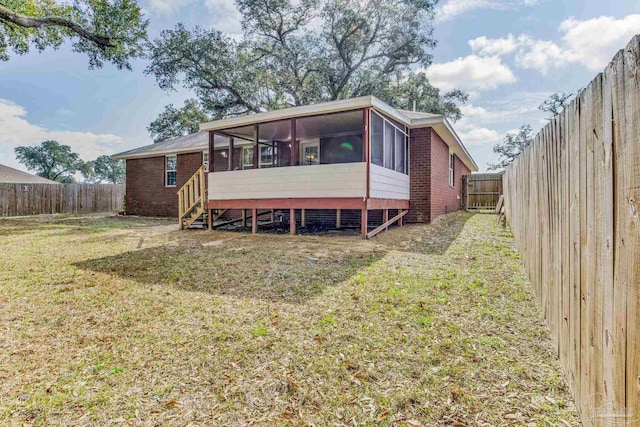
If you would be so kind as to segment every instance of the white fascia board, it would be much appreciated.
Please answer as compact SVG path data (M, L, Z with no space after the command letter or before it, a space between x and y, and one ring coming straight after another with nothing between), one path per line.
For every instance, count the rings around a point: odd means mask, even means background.
M319 115L372 107L389 116L407 125L411 124L411 120L404 116L394 108L373 96L365 96L356 98L288 108L213 121L200 124L200 130L205 131L211 131L227 129L268 122L308 116Z

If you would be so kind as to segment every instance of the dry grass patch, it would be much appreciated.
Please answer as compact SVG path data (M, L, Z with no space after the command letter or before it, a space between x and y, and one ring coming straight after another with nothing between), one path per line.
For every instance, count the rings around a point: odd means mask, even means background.
M45 220L9 219L0 222L0 424L129 425L538 425L577 424L577 417L509 232L495 226L491 216L460 214L450 215L430 226L410 226L393 230L367 242L351 237L281 236L199 231L177 232L172 221L98 216L49 218Z

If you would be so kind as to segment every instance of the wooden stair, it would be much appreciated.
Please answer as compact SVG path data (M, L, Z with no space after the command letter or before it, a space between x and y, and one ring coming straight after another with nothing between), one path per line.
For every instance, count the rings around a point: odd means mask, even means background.
M206 227L208 219L207 204L207 193L205 185L206 174L203 164L177 192L178 198L179 216L179 228L182 230L196 225Z

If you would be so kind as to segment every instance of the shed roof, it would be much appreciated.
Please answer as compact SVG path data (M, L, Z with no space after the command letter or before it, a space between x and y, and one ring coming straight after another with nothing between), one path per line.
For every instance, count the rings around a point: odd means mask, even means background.
M41 177L27 172L12 168L8 166L0 164L0 183L9 183L30 184L34 183L55 184L59 184L58 182Z

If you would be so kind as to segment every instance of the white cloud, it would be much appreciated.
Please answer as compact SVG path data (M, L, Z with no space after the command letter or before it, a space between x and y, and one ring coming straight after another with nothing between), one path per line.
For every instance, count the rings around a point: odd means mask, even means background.
M241 15L236 6L234 0L204 0L205 6L215 14L213 26L218 30L231 34L239 34L242 32L241 19Z
M502 85L514 83L516 78L508 66L502 63L501 59L497 56L483 57L474 55L458 58L450 62L433 64L424 71L427 76L433 85L444 91L446 91L456 88L469 91L483 91L490 90Z
M618 50L624 48L632 37L640 31L640 14L633 14L620 19L604 16L582 21L570 18L562 22L559 30L565 34L562 38L564 44L570 52L571 60L580 62L592 71L601 71L609 62Z
M640 26L640 14L634 14L619 19L604 16L582 21L570 18L560 24L559 31L563 34L559 41L538 40L526 35L515 37L510 33L506 38L497 38L491 39L484 36L473 39L468 42L474 54L481 56L503 56L515 52L516 65L521 68L534 69L545 75L551 69L561 67L571 63L578 63L595 72L600 71L605 67L619 49L624 48L630 39L637 33Z
M521 68L538 70L540 73L545 74L552 68L563 65L567 59L567 52L554 43L549 41L541 40L534 40L527 37L520 37L522 47L516 56L516 64Z
M147 5L149 9L157 13L164 14L172 14L187 6L191 6L195 3L202 3L213 14L212 25L215 29L222 31L231 35L236 35L242 33L241 20L241 16L235 4L235 0L147 0Z
M448 0L437 9L436 20L440 23L452 20L458 16L472 10L483 9L504 10L532 6L540 3L540 0Z
M501 139L500 135L497 131L482 127L474 128L467 132L460 132L459 135L461 139L465 145L478 145L493 144Z
M8 166L19 166L14 159L14 148L18 146L30 146L37 145L46 140L55 140L63 144L71 146L72 150L78 153L83 160L92 160L101 155L111 154L120 149L124 141L121 137L111 134L97 134L89 132L58 130L53 130L30 123L26 118L27 112L23 107L8 100L0 98L0 156L5 164L5 159L9 159Z
M169 14L177 11L181 8L192 3L192 0L147 0L148 7L155 12Z
M504 55L510 53L511 53L517 49L519 45L519 41L510 33L507 38L488 39L485 35L468 41L469 44L473 52L479 55L484 56Z

